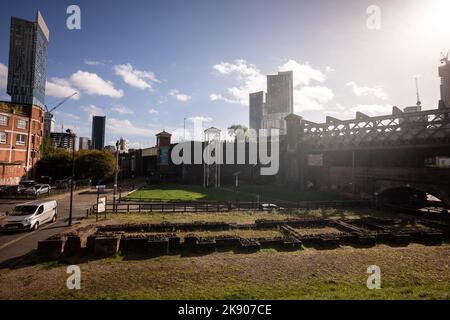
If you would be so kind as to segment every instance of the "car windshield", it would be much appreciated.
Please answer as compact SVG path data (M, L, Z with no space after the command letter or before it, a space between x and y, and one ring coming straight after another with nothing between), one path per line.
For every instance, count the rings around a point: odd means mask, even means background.
M17 216L28 215L32 214L36 211L37 207L38 206L34 206L29 205L25 206L16 206L12 212L11 215L13 216Z

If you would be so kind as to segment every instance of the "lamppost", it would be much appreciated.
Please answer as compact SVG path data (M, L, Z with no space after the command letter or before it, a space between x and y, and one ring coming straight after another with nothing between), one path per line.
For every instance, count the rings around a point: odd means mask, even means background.
M73 201L73 191L74 187L75 171L75 139L76 135L73 133L71 129L67 129L65 132L69 134L71 139L72 139L72 172L70 190L70 202L69 213L68 226L71 226L72 224Z
M120 141L119 139L116 143L116 162L115 169L114 182L113 201L113 210L115 213L116 209L116 201L118 182L119 163L119 153Z

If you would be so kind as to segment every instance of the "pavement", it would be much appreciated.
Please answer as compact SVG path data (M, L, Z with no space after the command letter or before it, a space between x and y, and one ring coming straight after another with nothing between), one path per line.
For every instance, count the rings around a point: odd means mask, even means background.
M20 260L21 258L30 254L37 248L38 241L42 240L64 231L68 228L68 222L70 202L70 193L62 194L47 198L44 200L56 200L58 204L58 219L55 223L43 225L37 231L13 232L15 233L8 232L0 233L0 269L11 265ZM86 211L96 203L97 195L95 192L90 193L82 192L82 190L78 190L74 193L73 204L72 223L75 224L86 217ZM25 202L27 201L21 200L0 200L0 211L4 217L0 217L0 226L6 222L6 218L4 214L7 211L11 211L15 205ZM112 195L112 190L106 190L105 195Z

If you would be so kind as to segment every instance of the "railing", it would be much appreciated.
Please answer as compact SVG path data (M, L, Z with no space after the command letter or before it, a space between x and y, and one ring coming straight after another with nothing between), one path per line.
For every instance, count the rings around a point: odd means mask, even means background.
M204 202L200 201L182 202L118 202L115 204L111 201L107 201L106 206L106 212L111 213L150 213L154 212L161 213L207 212L220 212L243 211L270 211L274 210L281 211L288 211L304 209L336 208L340 209L349 208L363 208L372 207L372 201L361 200L355 201L352 200L348 201L303 201L295 203L291 202L279 202L264 204L256 202ZM97 205L95 205L87 211L87 216L96 214L97 210Z
M450 108L407 113L401 113L383 116L371 117L360 114L356 119L346 120L341 120L329 117L326 123L316 123L305 120L302 135L302 142L314 149L335 149L344 146L354 147L359 146L374 147L376 143L388 144L393 142L405 144L412 143L416 144L421 143L446 144L450 143Z

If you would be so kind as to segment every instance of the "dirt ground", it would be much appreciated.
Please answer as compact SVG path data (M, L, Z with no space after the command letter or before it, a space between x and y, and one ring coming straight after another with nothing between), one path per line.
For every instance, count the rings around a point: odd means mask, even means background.
M0 271L0 299L449 299L450 287L450 245L431 247L413 244L407 247L397 248L382 245L367 249L355 249L348 246L333 250L320 250L309 249L293 252L280 252L270 249L251 254L237 254L232 252L216 253L203 256L194 256L182 257L178 255L139 260L126 260L120 257L90 261L69 261L65 263L51 262L38 263L31 261L14 269L5 269ZM78 264L81 269L81 290L68 290L66 286L68 264ZM366 282L368 277L367 268L374 264L381 268L381 290L367 290Z

